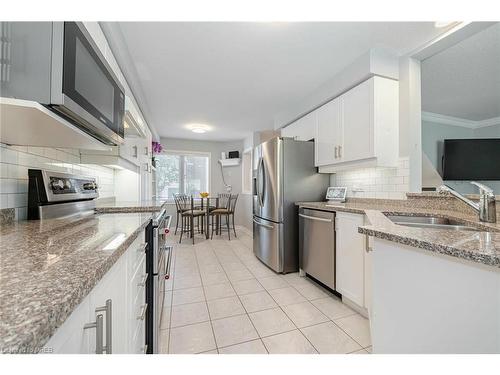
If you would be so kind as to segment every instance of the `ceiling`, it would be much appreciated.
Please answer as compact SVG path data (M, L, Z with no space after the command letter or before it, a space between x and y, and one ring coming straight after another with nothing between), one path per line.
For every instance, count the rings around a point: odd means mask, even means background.
M110 23L101 23L115 55L148 121L160 136L212 140L231 140L242 139L253 131L273 128L273 118L276 113L307 95L372 47L384 47L392 49L401 54L420 46L444 31L435 28L433 22L408 22L402 23L378 22L281 23L267 22L242 23L178 22L129 22ZM212 130L204 134L194 134L186 126L193 123L202 123L210 126Z
M423 61L421 65L422 93L422 107L424 111L475 121L482 121L500 116L500 22Z

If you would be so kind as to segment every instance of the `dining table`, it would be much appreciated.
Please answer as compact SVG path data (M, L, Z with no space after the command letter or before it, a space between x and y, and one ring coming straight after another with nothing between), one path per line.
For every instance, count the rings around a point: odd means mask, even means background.
M219 202L219 198L211 196L203 197L193 197L195 207L199 207L201 210L205 210L205 226L202 222L202 233L205 232L206 239L210 238L209 224L210 222L210 210L218 207ZM216 203L211 205L211 202Z

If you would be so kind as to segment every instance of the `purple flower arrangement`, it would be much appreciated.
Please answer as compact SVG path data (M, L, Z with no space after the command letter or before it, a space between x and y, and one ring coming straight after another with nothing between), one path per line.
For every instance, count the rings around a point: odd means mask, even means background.
M158 154L160 154L163 148L161 144L161 143L153 141L152 143L152 147L153 153Z

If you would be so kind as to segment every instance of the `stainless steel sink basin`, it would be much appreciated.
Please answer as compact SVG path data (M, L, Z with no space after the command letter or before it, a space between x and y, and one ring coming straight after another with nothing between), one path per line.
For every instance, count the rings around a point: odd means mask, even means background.
M465 224L456 220L445 218L430 216L418 216L396 215L386 215L392 222L396 224L410 227L414 227L434 229L462 230L467 231L483 231L485 230L476 227Z

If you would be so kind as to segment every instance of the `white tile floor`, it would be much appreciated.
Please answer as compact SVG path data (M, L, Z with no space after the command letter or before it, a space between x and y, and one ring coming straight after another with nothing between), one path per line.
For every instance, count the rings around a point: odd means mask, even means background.
M161 323L160 348L162 353L181 354L201 353L212 354L256 354L293 353L297 354L334 353L367 353L371 352L368 320L345 305L335 296L308 279L300 277L296 274L278 275L265 266L252 254L252 239L246 231L238 230L238 237L228 241L226 236L208 241L198 234L194 246L187 240L182 244L175 244L171 278L166 284L165 306Z

